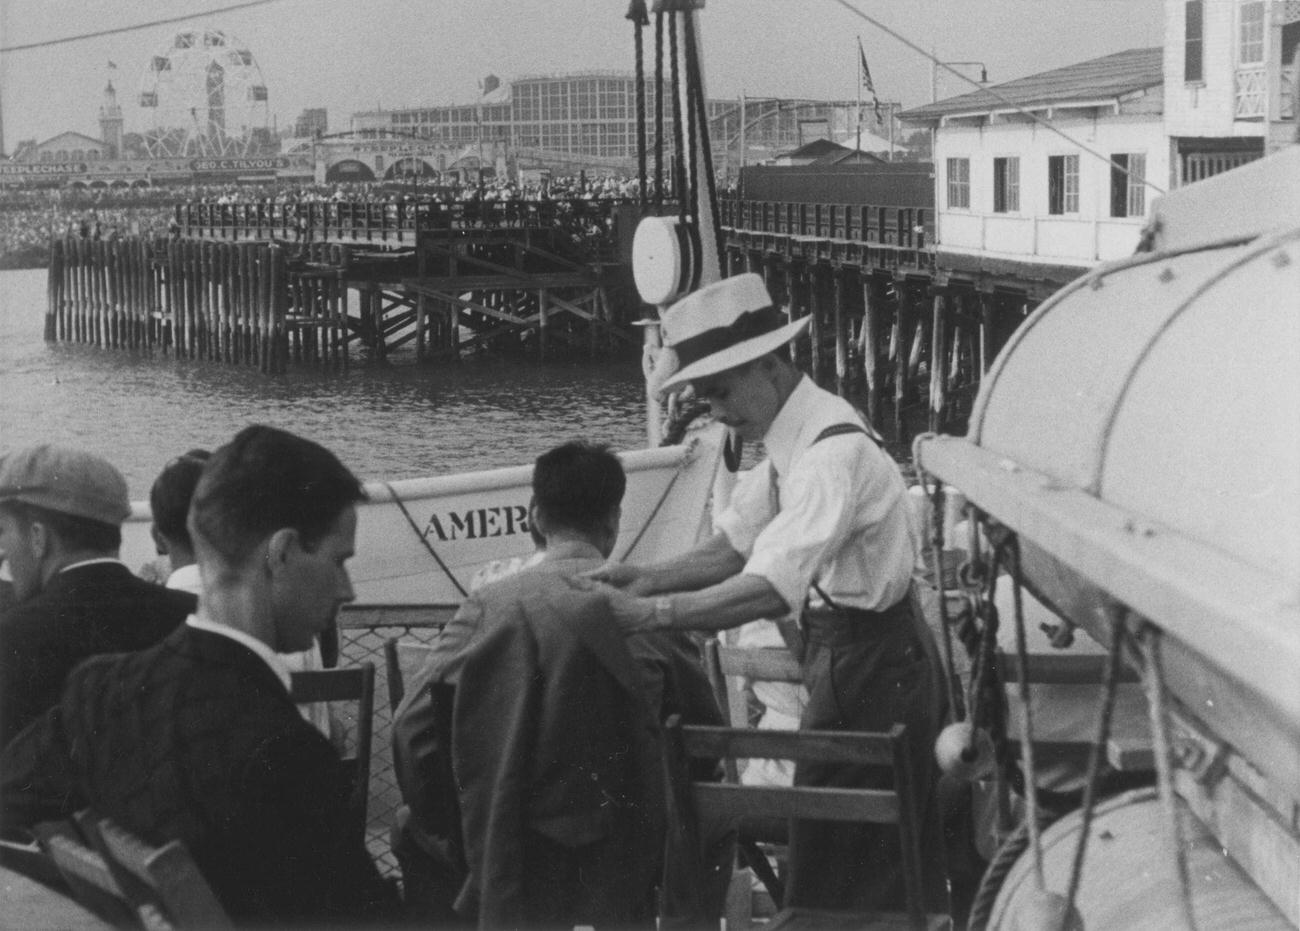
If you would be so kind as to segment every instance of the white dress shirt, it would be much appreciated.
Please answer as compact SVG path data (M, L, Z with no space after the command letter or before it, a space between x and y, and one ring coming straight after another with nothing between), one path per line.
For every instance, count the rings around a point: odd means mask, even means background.
M825 428L842 423L862 423L855 409L846 400L819 388L805 375L781 409L763 439L768 458L739 479L728 507L717 519L717 527L747 562L742 572L767 579L797 615L814 581L840 606L884 610L903 599L920 562L920 546L911 526L905 485L896 463L870 438L856 431L813 442ZM814 592L811 603L820 604L822 599Z
M193 563L173 570L169 575L165 583L167 588L185 591L196 595L200 594L201 586L201 579L198 564Z

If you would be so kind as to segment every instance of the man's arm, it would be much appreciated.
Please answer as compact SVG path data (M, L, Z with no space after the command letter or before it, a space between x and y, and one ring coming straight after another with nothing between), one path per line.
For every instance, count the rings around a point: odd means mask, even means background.
M744 559L733 547L725 534L717 533L681 556L648 566L611 563L586 573L586 577L623 589L634 595L650 595L663 592L692 592L724 581L736 575L744 567Z
M711 631L728 629L759 618L782 617L790 612L790 607L766 578L754 575L738 574L700 590L653 597L639 597L614 589L608 590L607 595L613 616L624 632L629 634L664 629Z

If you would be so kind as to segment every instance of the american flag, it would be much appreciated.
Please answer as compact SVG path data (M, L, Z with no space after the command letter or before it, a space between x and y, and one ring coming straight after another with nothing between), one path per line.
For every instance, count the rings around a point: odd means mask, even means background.
M871 94L872 104L877 126L883 126L883 119L880 102L877 97L871 76L868 63L859 37L858 39L862 84L866 91Z

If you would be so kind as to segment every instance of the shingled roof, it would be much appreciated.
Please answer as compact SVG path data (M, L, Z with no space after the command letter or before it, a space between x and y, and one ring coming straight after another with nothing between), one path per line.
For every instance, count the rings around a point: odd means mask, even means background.
M1115 101L1128 94L1163 84L1163 48L1156 47L1129 50L1029 76L902 112L898 118L910 122L932 122L948 116L975 115L1021 107L1029 109Z

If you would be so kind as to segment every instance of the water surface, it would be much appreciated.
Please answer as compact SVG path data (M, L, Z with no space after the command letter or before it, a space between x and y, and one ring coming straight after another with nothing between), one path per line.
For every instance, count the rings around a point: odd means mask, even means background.
M346 373L300 366L283 375L267 376L250 367L43 341L46 275L44 270L0 271L0 452L41 441L78 445L99 452L122 469L134 499L144 498L155 475L169 458L192 447L215 447L248 423L265 423L288 429L328 446L361 478L390 480L530 463L538 454L567 439L582 437L624 449L645 446L642 379L639 362L544 364L529 361L497 360L415 364L412 350L398 351L387 365L357 360Z

